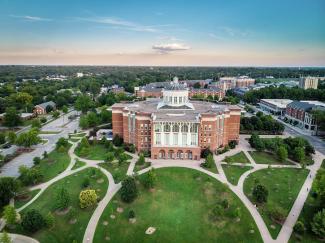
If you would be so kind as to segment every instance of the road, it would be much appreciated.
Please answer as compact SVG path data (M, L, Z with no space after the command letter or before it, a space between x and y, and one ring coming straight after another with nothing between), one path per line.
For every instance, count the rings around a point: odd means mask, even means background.
M68 116L71 115L76 114L75 110L70 112L70 113L51 122L42 127L41 131L55 131L59 133L53 134L42 134L39 136L43 139L48 140L46 144L40 144L33 147L35 149L29 153L24 153L10 161L1 168L0 176L8 176L19 177L19 171L18 173L19 166L24 165L28 167L33 167L33 158L39 156L37 157L42 157L44 151L51 152L55 147L56 143L60 137L68 137L68 133L73 133L73 131L79 129L79 119L74 120L69 123Z

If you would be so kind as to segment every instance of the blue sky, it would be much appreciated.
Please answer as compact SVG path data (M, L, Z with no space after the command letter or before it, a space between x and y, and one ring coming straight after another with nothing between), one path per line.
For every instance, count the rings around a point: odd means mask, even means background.
M53 1L29 0L0 0L0 64L70 64L135 65L198 65L217 66L221 65L250 66L325 66L325 0L274 0L264 1L260 0L190 1L95 1L57 0Z

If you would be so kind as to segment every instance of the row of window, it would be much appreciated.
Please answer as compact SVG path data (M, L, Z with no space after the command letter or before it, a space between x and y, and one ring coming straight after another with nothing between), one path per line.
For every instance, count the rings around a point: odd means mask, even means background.
M188 98L185 96L181 96L177 97L173 96L164 96L164 102L166 103L181 104L186 103Z
M198 124L191 124L190 126L186 124L181 125L177 124L165 124L163 125L159 124L155 124L155 132L177 132L182 131L180 132L186 133L190 130L191 133L197 133L198 131Z
M181 145L186 146L184 145L197 145L197 134L191 134L190 144L188 144L187 137L188 139L187 133L183 133L181 136L181 141L179 141L179 135L178 133L170 134L169 133L163 134L164 138L163 136L164 140L162 144L162 134L158 133L155 136L155 144L158 145Z

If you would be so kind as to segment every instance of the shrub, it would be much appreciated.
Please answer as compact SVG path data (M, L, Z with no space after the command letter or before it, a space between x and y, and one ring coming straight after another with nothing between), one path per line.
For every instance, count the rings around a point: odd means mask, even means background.
M23 215L21 224L23 228L23 229L31 233L33 233L41 229L45 224L44 218L43 217L40 213L40 212L34 209L28 211Z
M79 197L80 207L83 208L89 207L95 205L97 203L97 199L98 197L95 190L90 190L90 189L88 190L84 190L80 192Z
M138 162L137 160L138 165L144 165L145 163L145 159L143 154L141 153L139 156Z
M123 143L123 137L122 139L119 135L115 135L112 141L114 145L118 147L122 145Z
M0 242L3 243L12 243L12 241L10 237L6 231L3 231L3 232L0 238Z
M82 186L85 188L89 186L90 185L90 181L88 177L85 177L82 183Z
M211 213L212 218L214 221L219 219L223 216L224 210L221 205L217 204L212 210L212 215Z
M324 239L325 237L325 209L322 209L324 210L318 212L315 214L311 223L311 227L313 232L319 237L322 239Z
M122 201L127 202L125 203L130 203L130 202L134 201L138 194L138 192L135 180L133 177L128 177L122 181L121 194L120 193Z
M66 147L62 146L61 145L58 149L59 154L60 153L62 153L66 152Z
M214 161L212 154L209 154L206 159L205 162L201 163L201 167L210 168L212 168L213 167L215 162Z
M35 128L40 128L42 126L40 120L38 119L34 119L31 124L32 127Z
M297 221L296 224L295 224L293 229L295 233L299 234L303 234L305 230L305 228L303 222L299 221Z
M6 221L6 223L10 225L14 225L16 222L17 217L17 213L14 207L10 205L8 205L4 207L3 216Z
M49 157L48 156L48 155L47 151L44 151L43 156L45 158Z
M56 143L56 148L60 148L61 147L65 148L69 146L69 144L68 139L67 139L63 137L59 138L59 139Z
M257 203L263 203L267 202L268 192L268 191L265 186L261 185L262 184L258 184L254 186L252 194L254 199Z
M41 181L43 177L43 176L39 169L35 168L27 168L27 167L22 165L22 166L19 167L19 172L20 174L19 179L21 180L22 184L26 186L33 185Z
M284 220L286 216L286 214L283 208L282 207L274 206L269 210L270 217L276 222L282 223Z
M143 183L143 185L148 189L149 189L153 188L156 182L157 178L156 174L153 168L144 176Z
M39 165L41 161L41 158L39 157L34 157L33 159L34 165Z
M128 214L128 218L131 219L135 218L135 214L134 210L130 210Z
M221 204L224 209L228 209L229 207L229 203L227 199L225 199L221 201Z
M44 218L45 223L46 227L50 228L54 227L55 223L55 218L51 212L48 212L48 213Z
M106 159L104 159L108 162L112 162L113 161L115 157L114 158L114 153L112 152L108 152L106 155Z
M41 123L46 123L47 121L48 120L44 117L43 117L40 119Z
M69 211L68 215L68 219L70 220L74 220L77 216L77 210L75 208L71 208Z
M1 208L6 205L9 204L10 199L14 197L19 189L19 184L17 180L12 177L0 177L0 208Z
M238 143L237 141L233 140L231 141L230 141L228 145L229 145L230 149L234 149Z
M88 139L85 137L84 136L81 140L80 144L80 148L89 148L90 146Z
M212 156L212 153L210 149L208 148L206 148L202 150L201 153L201 158L207 158L209 154L210 155L211 154Z

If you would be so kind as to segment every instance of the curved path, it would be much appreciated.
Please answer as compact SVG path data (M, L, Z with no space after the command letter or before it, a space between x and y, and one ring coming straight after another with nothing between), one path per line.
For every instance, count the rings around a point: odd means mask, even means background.
M307 188L311 188L312 183L318 169L320 168L324 155L316 151L313 158L316 162L312 165L307 167L310 171L309 175L303 185L286 220L283 225L277 239L272 239L271 235L263 219L255 206L246 196L243 191L243 185L246 178L252 173L259 170L269 168L301 168L300 164L286 165L279 165L257 164L247 151L251 149L244 136L241 136L240 143L236 148L220 155L214 155L215 163L219 173L210 172L200 166L201 161L169 160L146 160L152 163L150 167L141 170L136 174L143 174L147 172L152 168L179 167L194 169L210 176L227 185L239 198L250 212L258 228L264 242L269 243L277 243L287 242L291 235L293 226L297 220L308 195ZM83 237L83 242L88 243L93 241L94 236L98 222L105 208L113 197L121 187L121 183L116 184L111 173L97 165L105 161L101 160L91 160L78 157L74 151L80 141L72 143L70 150L69 148L70 163L66 170L54 178L44 183L31 187L30 190L40 189L40 192L31 200L16 211L21 211L34 202L49 186L65 177L73 174L90 167L98 168L108 178L109 186L105 195L96 208L89 221ZM243 151L251 163L245 164L234 163L231 165L251 166L252 168L241 175L236 186L229 183L222 168L222 164L226 164L223 160L228 156L234 155ZM127 172L127 175L133 176L135 166L138 159L137 155L125 152L132 156ZM86 165L76 169L72 170L77 160L84 161Z
M40 242L35 239L24 235L19 234L15 234L9 233L8 234L12 242L13 243L38 243ZM0 237L2 234L3 233L0 233Z

